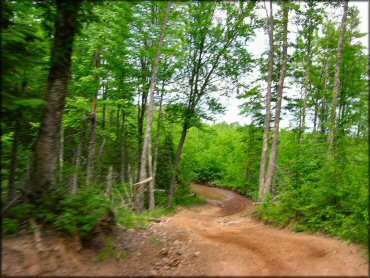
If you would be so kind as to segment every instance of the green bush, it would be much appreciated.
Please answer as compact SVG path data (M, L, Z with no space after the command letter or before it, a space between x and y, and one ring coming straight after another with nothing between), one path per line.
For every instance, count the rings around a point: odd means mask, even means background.
M7 235L11 235L17 233L18 229L19 231L20 222L17 220L16 219L4 218L2 221L2 225L3 233Z
M192 192L189 185L181 184L176 188L176 193L174 197L174 204L177 205L187 206L191 205L202 204L206 203L205 200L199 197Z
M56 229L69 233L74 233L76 232L83 236L87 235L93 231L99 220L108 213L108 200L101 191L91 189L89 190L80 191L75 195L70 195L60 204L61 212L57 215L51 225Z

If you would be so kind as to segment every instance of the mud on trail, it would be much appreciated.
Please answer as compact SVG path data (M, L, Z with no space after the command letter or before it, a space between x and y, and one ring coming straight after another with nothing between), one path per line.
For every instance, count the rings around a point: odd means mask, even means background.
M192 184L193 191L206 198L209 204L178 209L174 215L161 218L159 223L152 223L148 230L123 230L117 241L127 252L127 257L119 259L110 258L104 261L97 261L95 253L90 250L79 250L71 246L72 242L63 242L59 239L44 237L45 245L50 246L52 252L41 258L34 249L30 235L3 240L3 274L8 275L135 275L237 275L241 276L252 275L334 275L368 276L368 261L357 245L349 245L335 239L304 233L295 233L286 229L278 229L265 224L253 217L254 207L252 201L231 191L196 184Z

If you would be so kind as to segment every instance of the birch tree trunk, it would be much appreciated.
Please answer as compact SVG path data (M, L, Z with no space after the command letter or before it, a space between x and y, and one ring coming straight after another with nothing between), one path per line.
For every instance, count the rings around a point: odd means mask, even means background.
M139 182L145 179L146 175L146 164L148 156L148 149L152 150L151 149L151 134L153 118L154 106L154 93L157 76L162 44L165 36L165 32L167 25L168 17L171 5L171 1L168 1L163 22L161 33L159 40L156 56L153 68L152 76L150 84L149 95L150 99L149 100L147 116L147 123L144 142L143 147L141 159L140 169ZM135 209L138 211L142 211L144 206L144 199L143 201L144 193L144 184L138 185L137 196L135 196Z
M320 106L320 111L319 115L320 123L320 132L323 134L325 134L326 130L327 120L326 111L327 113L327 105L325 93L327 92L328 84L328 75L329 65L329 61L326 61L324 69L324 93Z
M273 16L272 1L270 1L270 12L268 33L269 37L269 46L268 69L268 80L266 96L266 110L264 128L263 143L261 159L259 179L259 200L263 199L265 194L264 190L264 186L266 169L266 163L269 139L270 130L271 108L271 95L273 75L273 70L274 48L274 40L273 35L274 29Z
M332 150L334 141L334 137L336 128L336 113L337 101L340 88L340 68L343 48L344 42L344 37L346 29L346 22L348 10L348 1L344 1L344 6L343 15L342 19L341 26L340 40L339 40L337 56L335 70L334 82L334 86L332 102L330 121L330 131L328 139L330 147L331 151Z
M163 80L161 94L160 99L157 126L157 131L156 138L154 155L153 168L153 183L155 186L155 179L157 171L158 158L160 139L160 133L162 114L162 109L164 90L164 82Z
M60 140L60 131L66 96L68 91L68 83L70 79L71 57L72 56L73 42L76 30L77 17L81 4L82 0L57 0L57 13L55 27L55 31L50 59L51 60L47 88L47 103L44 112L38 137L35 146L33 155L32 168L30 179L30 184L33 195L32 201L37 203L41 197L55 181L55 178Z
M283 90L284 86L284 81L286 73L287 65L287 50L288 46L287 37L287 32L288 18L289 8L287 7L287 3L284 2L283 7L283 47L282 60L279 80L278 87L278 92L276 108L274 124L274 132L272 145L270 159L266 177L264 187L264 195L269 192L270 192L272 179L275 173L276 169L277 155L278 147L279 127L281 111Z

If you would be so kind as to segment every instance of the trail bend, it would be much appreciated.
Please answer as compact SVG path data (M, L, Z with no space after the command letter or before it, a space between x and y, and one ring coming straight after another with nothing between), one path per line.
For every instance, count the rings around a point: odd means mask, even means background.
M359 253L359 246L349 245L335 239L306 233L296 233L286 229L275 228L253 218L254 207L252 201L232 191L216 188L194 183L190 186L195 193L207 199L209 204L204 206L198 206L188 209L183 209L173 216L168 218L167 222L173 229L182 230L187 234L186 238L191 238L192 248L199 250L201 259L200 268L208 275L340 275L368 275L368 265L365 257Z

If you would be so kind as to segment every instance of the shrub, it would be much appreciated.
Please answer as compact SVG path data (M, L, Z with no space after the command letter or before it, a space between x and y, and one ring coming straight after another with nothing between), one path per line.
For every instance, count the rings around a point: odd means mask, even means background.
M74 233L76 232L83 236L90 234L94 229L100 219L108 213L108 201L102 192L92 189L79 191L76 195L69 195L60 205L61 212L55 216L55 220L52 222L52 226L56 229L69 233Z

